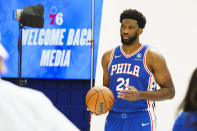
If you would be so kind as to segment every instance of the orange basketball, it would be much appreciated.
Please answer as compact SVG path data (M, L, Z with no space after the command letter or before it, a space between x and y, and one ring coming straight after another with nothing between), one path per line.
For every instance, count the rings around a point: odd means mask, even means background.
M97 114L103 114L109 111L112 107L114 103L114 96L112 92L108 87L102 86L96 86L92 88L91 88L86 95L86 104L89 110L94 113Z

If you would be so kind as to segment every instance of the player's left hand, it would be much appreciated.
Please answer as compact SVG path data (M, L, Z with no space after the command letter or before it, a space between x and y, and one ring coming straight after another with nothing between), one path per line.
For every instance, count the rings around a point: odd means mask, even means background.
M140 97L139 96L139 92L134 86L130 86L124 85L127 89L128 87L128 90L125 90L125 89L119 92L118 93L118 98L119 98L130 101L135 101L139 99Z

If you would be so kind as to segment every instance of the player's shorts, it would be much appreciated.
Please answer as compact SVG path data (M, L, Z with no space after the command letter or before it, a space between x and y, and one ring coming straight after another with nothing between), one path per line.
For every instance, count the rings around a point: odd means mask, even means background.
M105 127L105 131L156 131L156 117L154 112L152 111L146 111L126 113L122 113L110 111L106 119Z

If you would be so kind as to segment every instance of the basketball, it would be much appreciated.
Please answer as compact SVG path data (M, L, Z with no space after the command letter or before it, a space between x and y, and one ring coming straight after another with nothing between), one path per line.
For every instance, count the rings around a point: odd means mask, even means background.
M103 114L109 111L112 107L114 103L114 96L112 92L108 87L102 86L96 86L94 87L87 92L86 97L86 104L89 110L93 113L98 114L96 115L100 114Z

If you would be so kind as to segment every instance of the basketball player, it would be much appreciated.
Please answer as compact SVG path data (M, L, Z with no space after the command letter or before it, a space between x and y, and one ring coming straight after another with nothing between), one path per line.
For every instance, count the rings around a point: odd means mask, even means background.
M79 129L73 124L61 113L56 109L47 97L40 92L32 89L20 87L9 82L4 80L0 79L0 131L79 131ZM0 43L0 74L4 73L5 71L5 67L3 63L4 59L8 58L8 53Z
M128 9L123 12L120 16L120 24L121 22L120 32L122 45L119 46L111 50L106 52L103 56L102 61L102 65L104 73L103 78L103 85L109 87L112 91L115 98L114 105L108 115L106 121L105 127L105 131L155 131L156 125L156 117L154 112L155 106L155 101L160 101L169 99L173 99L175 93L174 86L172 81L171 76L163 56L159 53L154 50L147 45L140 43L139 37L142 33L146 23L146 20L142 13L136 10ZM161 88L157 90L157 83Z

